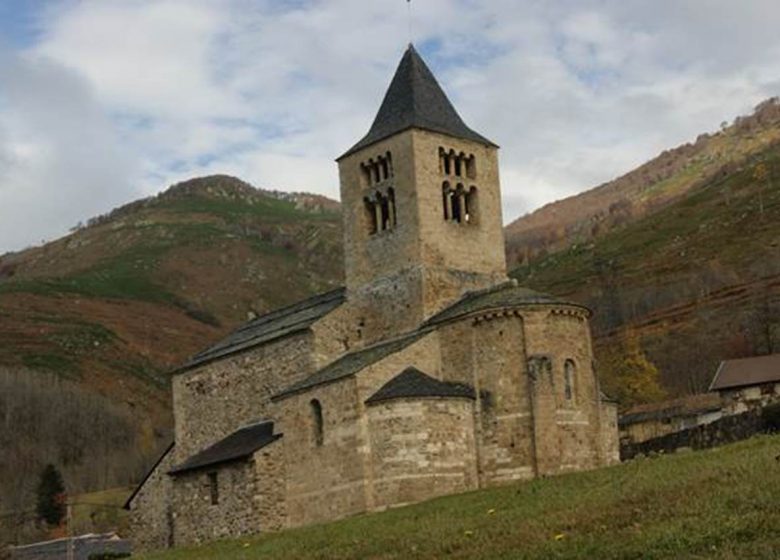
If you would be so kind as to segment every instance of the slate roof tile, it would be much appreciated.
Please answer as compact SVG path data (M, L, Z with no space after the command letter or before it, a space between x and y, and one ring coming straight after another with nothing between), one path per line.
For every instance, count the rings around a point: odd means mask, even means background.
M434 76L411 43L401 60L369 132L362 139L339 158L343 158L363 148L410 128L419 128L477 142L485 145L496 146L493 142L474 131L466 125L449 100Z
M248 322L217 343L207 348L194 356L175 371L178 373L231 354L266 343L290 334L308 329L315 322L345 302L345 288L340 288L335 290L309 298L291 305L268 313Z
M230 462L248 457L258 450L274 442L282 436L273 432L274 425L272 421L262 421L239 429L216 443L192 456L182 463L172 469L169 473L173 475L180 474L194 470Z
M414 367L409 367L389 381L370 397L366 400L366 404L374 404L398 398L414 398L437 397L475 399L475 392L472 386L464 384L439 380L434 378Z

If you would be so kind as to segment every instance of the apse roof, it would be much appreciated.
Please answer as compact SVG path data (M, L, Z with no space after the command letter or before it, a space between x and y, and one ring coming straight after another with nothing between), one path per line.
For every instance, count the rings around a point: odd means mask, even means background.
M414 367L410 366L386 383L370 397L366 400L366 404L373 404L399 398L424 398L428 397L451 398L475 398L475 391L470 385L436 379Z

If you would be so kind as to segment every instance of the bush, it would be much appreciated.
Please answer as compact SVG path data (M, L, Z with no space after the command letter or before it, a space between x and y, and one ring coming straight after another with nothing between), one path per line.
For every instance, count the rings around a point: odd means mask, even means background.
M761 416L768 430L776 432L780 430L780 402L778 403L770 404L762 409Z

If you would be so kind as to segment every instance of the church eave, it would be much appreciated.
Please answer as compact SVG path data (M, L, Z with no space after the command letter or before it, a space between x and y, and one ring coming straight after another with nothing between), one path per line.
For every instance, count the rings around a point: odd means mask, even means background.
M464 140L473 142L497 149L501 146L484 137L475 133L479 137L466 137L443 130L433 126L428 126L417 124L411 124L407 126L389 134L366 141L366 137L356 144L342 155L334 160L338 162L364 149L366 149L394 136L410 130L419 130L438 134L462 141Z

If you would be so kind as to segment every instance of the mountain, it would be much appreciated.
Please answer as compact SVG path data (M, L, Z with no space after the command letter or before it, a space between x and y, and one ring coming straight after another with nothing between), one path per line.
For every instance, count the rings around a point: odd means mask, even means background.
M0 387L0 418L7 417L0 432L0 480L10 480L10 472L29 474L11 490L23 487L28 494L43 460L63 464L74 491L124 484L136 478L148 461L170 438L171 421L168 371L248 318L341 284L342 267L341 228L338 203L318 195L278 193L260 190L230 176L211 176L177 184L157 196L134 202L79 226L70 235L45 245L0 257ZM89 401L93 415L81 414L85 406L73 406L71 432L60 435L60 412L72 403ZM116 426L129 426L136 437L112 444L110 431L125 433ZM134 473L116 466L128 461L126 449L139 449ZM94 417L111 418L113 429L99 434L94 431ZM99 463L93 476L85 478L84 470L90 461ZM55 384L67 402L57 402L50 390ZM94 449L103 446L111 451L96 459ZM0 483L0 503L12 503L4 494ZM14 406L24 400L26 407Z
M506 228L507 255L510 265L518 265L550 252L554 252L572 245L586 243L622 226L652 214L684 197L692 190L726 177L754 158L756 154L780 140L780 103L777 98L770 98L756 106L752 115L737 118L730 127L723 123L719 132L712 134L701 134L695 141L664 152L652 160L614 180L566 199L551 203L510 223Z
M659 368L662 384L671 396L706 390L720 360L780 351L780 109L774 99L758 107L754 116L741 119L720 133L669 152L616 181L549 206L508 226L509 248L518 264L511 273L520 283L583 302L596 311L593 320L596 356L603 366L610 361L610 354L626 337L637 338L644 353ZM605 390L620 394L620 377L602 369ZM660 181L644 186L640 179L654 169L666 169ZM542 241L541 232L557 230L563 237L551 236ZM616 207L627 209L622 215Z
M321 196L263 191L226 175L184 181L158 195L128 204L77 227L68 236L39 247L0 256L0 469L0 510L23 510L30 502L38 471L47 461L61 465L71 492L121 485L135 480L170 438L171 421L168 371L248 318L342 284L340 204ZM663 386L672 397L704 389L720 359L780 350L780 105L768 99L752 115L676 149L605 185L547 206L507 226L507 250L513 276L526 286L584 302L594 309L593 327L596 355L605 390L619 395L621 377L610 370L611 352L630 337L659 369ZM0 538L5 518L0 515Z

